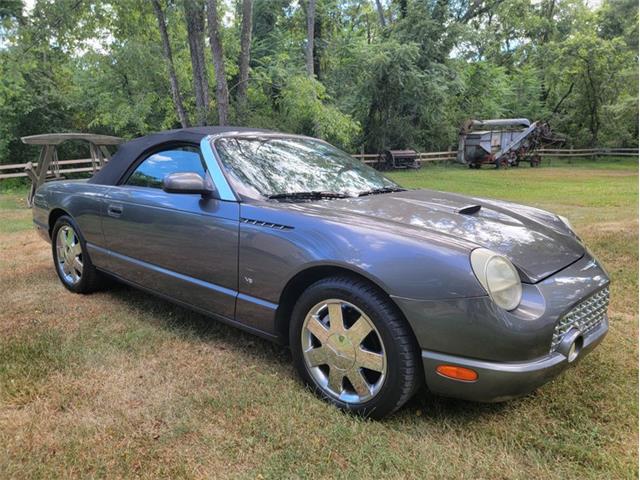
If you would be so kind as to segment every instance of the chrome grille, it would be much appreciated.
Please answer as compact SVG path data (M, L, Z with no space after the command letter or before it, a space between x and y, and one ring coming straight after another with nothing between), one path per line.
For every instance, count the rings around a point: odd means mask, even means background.
M550 351L553 352L561 342L564 335L572 328L577 328L584 335L597 328L606 316L609 303L609 288L606 287L587 299L580 303L562 317L556 326L553 336Z

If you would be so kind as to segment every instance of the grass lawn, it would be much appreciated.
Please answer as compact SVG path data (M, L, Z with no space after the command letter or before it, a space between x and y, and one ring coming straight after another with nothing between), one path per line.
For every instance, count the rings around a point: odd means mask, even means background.
M24 191L0 193L0 478L116 477L367 478L523 478L636 478L638 461L638 162L633 159L568 164L555 161L553 167L474 171L456 167L426 167L418 171L392 173L392 177L407 187L425 187L512 200L548 209L568 217L587 244L605 264L612 278L611 331L601 346L578 365L528 397L502 404L487 405L423 396L414 398L404 409L383 422L368 421L343 414L314 397L298 383L287 350L124 286L87 296L72 295L61 286L52 267L49 248L30 228L30 211L24 207Z

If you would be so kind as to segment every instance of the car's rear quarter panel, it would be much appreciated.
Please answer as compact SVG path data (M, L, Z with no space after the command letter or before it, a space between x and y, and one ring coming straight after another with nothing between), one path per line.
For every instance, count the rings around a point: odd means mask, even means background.
M101 217L104 207L104 195L109 187L78 181L55 181L46 184L38 190L34 199L34 206L33 213L34 223L42 228L51 228L50 222L52 214L55 215L60 212L64 212L70 215L78 225L85 240L90 243L101 246L105 243L102 231ZM98 259L91 258L98 265Z

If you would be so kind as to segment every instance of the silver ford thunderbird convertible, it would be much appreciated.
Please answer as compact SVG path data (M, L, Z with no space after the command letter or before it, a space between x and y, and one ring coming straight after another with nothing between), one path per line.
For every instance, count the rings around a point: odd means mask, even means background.
M528 393L548 381L592 350L608 332L609 277L563 217L523 205L428 190L408 190L320 139L232 127L201 127L157 133L122 144L107 165L87 181L50 181L38 189L34 199L34 226L51 245L55 270L66 289L83 294L99 288L107 275L251 332L288 345L302 380L323 398L345 410L379 418L400 408L422 385L434 394L485 402L502 401Z

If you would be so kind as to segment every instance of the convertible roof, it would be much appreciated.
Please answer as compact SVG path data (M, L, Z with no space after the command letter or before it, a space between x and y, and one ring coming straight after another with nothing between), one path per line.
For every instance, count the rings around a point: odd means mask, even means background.
M120 145L118 149L109 162L90 179L89 183L108 185L115 185L135 160L147 152L163 144L175 142L198 143L206 136L234 132L246 132L267 133L271 131L244 127L224 126L210 126L208 127L196 127L159 132L140 137Z

